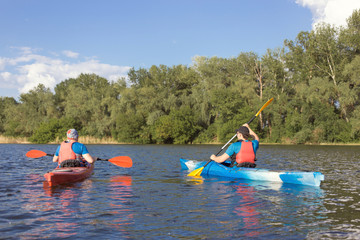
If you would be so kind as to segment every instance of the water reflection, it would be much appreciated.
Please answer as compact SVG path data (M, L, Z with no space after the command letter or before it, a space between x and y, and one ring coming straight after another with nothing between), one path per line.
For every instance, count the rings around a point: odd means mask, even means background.
M190 185L200 185L204 183L204 178L200 176L201 177L191 177L185 178L186 183Z
M76 183L51 187L47 181L43 181L43 189L45 194L50 198L44 203L52 209L50 210L60 211L61 213L51 218L47 231L51 231L55 237L65 238L77 235L81 227L81 221L72 220L77 218L77 214L82 211L85 203L81 200L85 191L92 188L93 184L92 180L85 180L79 183ZM83 191L79 191L80 188Z
M315 227L314 222L321 221L322 217L321 213L325 210L323 200L325 193L321 188L291 184L275 183L263 181L256 181L233 179L221 177L213 177L204 179L204 184L201 195L205 194L212 197L217 196L214 202L210 203L213 213L213 220L219 220L216 227L218 232L216 237L222 238L227 236L227 232L232 232L234 238L274 238L274 231L278 233L283 231L285 232L292 228L297 228L310 229ZM294 232L293 236L300 239L304 237L303 233L298 233ZM209 207L204 206L204 209L199 208L199 211L205 211Z
M118 230L126 233L126 229L123 227L129 224L133 223L134 216L133 209L131 209L131 200L133 196L132 189L132 176L120 175L111 177L109 187L109 196L108 194L109 201L108 201L111 211L110 213L114 216L111 221L110 225L114 228Z
M81 200L83 197L84 190L92 189L92 181L88 180L80 183L63 186L50 187L47 181L43 181L44 177L39 174L32 174L26 176L25 184L28 186L22 190L22 198L26 200L22 207L24 211L32 212L36 211L37 215L31 215L27 218L22 217L26 224L32 229L21 235L24 238L39 238L45 235L51 238L68 238L78 235L81 228L81 221L76 221L78 213L82 211L83 207L83 203ZM37 227L40 221L41 225L41 228Z
M325 179L320 188L288 184L276 184L257 181L248 181L220 178L200 178L198 182L186 177L187 173L181 172L178 163L179 156L194 159L206 159L209 153L219 149L215 146L154 146L118 145L114 146L90 145L94 154L101 155L105 152L114 155L134 155L135 165L130 169L124 169L105 164L98 164L94 175L85 182L53 188L43 187L43 173L53 168L53 162L42 159L18 162L31 147L53 152L54 145L2 145L0 149L5 154L11 152L6 158L1 159L0 190L0 239L38 239L42 238L57 239L63 238L74 239L98 238L103 239L149 239L328 239L359 239L360 181L358 158L360 152L360 147L285 146L262 146L259 155L259 167L271 169L320 171L324 173Z
M86 234L83 229L85 225L90 225L105 232L110 231L116 231L121 234L122 239L130 235L126 227L134 222L134 213L131 207L133 195L132 190L132 176L120 175L111 177L108 181L105 181L105 187L98 188L99 184L94 186L95 182L92 178L80 182L63 185L53 186L49 186L48 182L43 180L43 176L39 174L26 175L25 185L29 186L22 191L22 196L24 203L20 214L22 221L26 222L30 229L21 235L24 238L39 238L45 235L50 238L73 238L82 234ZM99 204L92 201L95 198L99 199ZM30 213L34 211L38 212L35 216ZM41 222L41 228L37 226Z
M111 184L109 185L116 188L126 187L131 187L132 183L132 177L130 176L125 176L122 175L118 176L112 176L110 180Z
M242 201L239 205L234 207L234 213L241 218L244 224L244 229L248 230L245 234L246 237L256 237L260 235L260 232L258 231L259 225L259 220L260 214L257 210L261 202L255 199L254 196L255 191L254 187L248 186L245 184L241 184L233 186L237 195L242 197Z

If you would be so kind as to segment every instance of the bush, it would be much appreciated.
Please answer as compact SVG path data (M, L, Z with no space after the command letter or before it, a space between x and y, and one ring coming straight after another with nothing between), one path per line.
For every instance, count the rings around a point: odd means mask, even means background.
M208 127L208 128L201 131L197 138L194 141L194 143L200 143L198 144L205 143L210 143L216 141L217 131L217 129L216 124L213 124Z
M153 130L153 136L154 140L158 143L170 143L181 144L192 143L195 137L200 130L200 126L196 125L196 117L190 107L184 107L177 110L172 110L169 115L164 115L158 118L154 125Z
M140 114L136 114L132 112L128 112L126 113L121 113L117 115L116 124L116 129L112 132L113 138L120 142L133 143L146 143L150 140L144 139L143 130L146 124L144 117Z
M40 144L44 144L55 141L58 137L58 139L62 139L66 138L66 131L69 129L74 128L78 130L78 132L81 128L79 123L72 119L66 118L59 119L55 119L53 118L48 121L41 123L39 127L35 130L33 134L29 139L30 142Z

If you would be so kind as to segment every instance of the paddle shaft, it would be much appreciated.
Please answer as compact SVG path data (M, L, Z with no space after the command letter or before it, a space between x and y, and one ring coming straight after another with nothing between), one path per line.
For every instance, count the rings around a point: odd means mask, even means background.
M222 147L216 155L217 156L221 153L224 148L231 142L233 141L233 139L238 135L236 134ZM256 118L256 115L255 115L246 123L249 124ZM203 167L205 168L212 160L209 160Z
M262 108L258 111L258 113L251 118L247 123L249 125L260 113L266 106L270 104L273 99L272 97L269 101L268 99L268 102L264 104ZM236 133L220 150L216 155L216 156L221 153L222 150L238 135Z
M273 98L272 98L268 100L262 107L247 123L248 124L250 124L261 112L264 109L273 101ZM202 171L212 160L210 159L200 170L193 175L194 172L198 170L195 170L188 175L194 176L197 175L200 175ZM220 150L216 155L216 156L220 154L225 147L238 135L236 133Z
M96 161L109 161L109 159L106 159L96 158ZM53 154L46 153L46 156L50 156L52 157L55 155Z
M94 160L103 161L107 161L115 165L122 167L128 168L132 166L132 160L130 157L126 156L119 156L109 159L105 159L97 158ZM46 156L54 156L54 154L49 154L39 150L31 150L26 153L27 158L28 157L33 158L38 158Z
M96 158L96 161L109 161L109 159L106 159Z
M221 148L217 154L214 154L217 156L221 153L224 148L231 142L232 142L232 141L237 135L236 133L225 145ZM205 168L212 160L211 159L202 167ZM254 119L253 117L252 121Z

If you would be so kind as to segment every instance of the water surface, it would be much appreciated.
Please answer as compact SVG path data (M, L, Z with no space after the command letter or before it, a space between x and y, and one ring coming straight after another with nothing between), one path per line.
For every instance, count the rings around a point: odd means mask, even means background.
M199 178L190 178L180 167L179 158L207 160L210 155L217 152L222 147L215 145L87 145L92 155L103 158L127 155L133 159L134 165L131 169L120 168L108 162L97 162L93 176L81 182L51 188L44 181L43 174L55 167L50 157L31 159L25 157L26 152L34 148L52 154L56 149L57 145L34 145L0 144L0 239L88 239L92 238L101 239L241 239L249 237L256 239L360 239L360 173L359 160L360 146L260 146L257 163L259 168L290 170L319 171L325 175L325 180L320 187L312 187L296 185L213 177Z

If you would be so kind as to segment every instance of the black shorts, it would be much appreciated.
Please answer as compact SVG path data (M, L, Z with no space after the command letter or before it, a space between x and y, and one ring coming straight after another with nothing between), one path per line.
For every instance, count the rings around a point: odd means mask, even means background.
M62 162L61 161L60 168L65 167L84 167L86 166L84 162L80 160L75 160L69 159L71 160L66 160Z
M244 163L237 164L237 167L253 168L257 167L256 166L256 164L254 163L246 162L242 162Z

